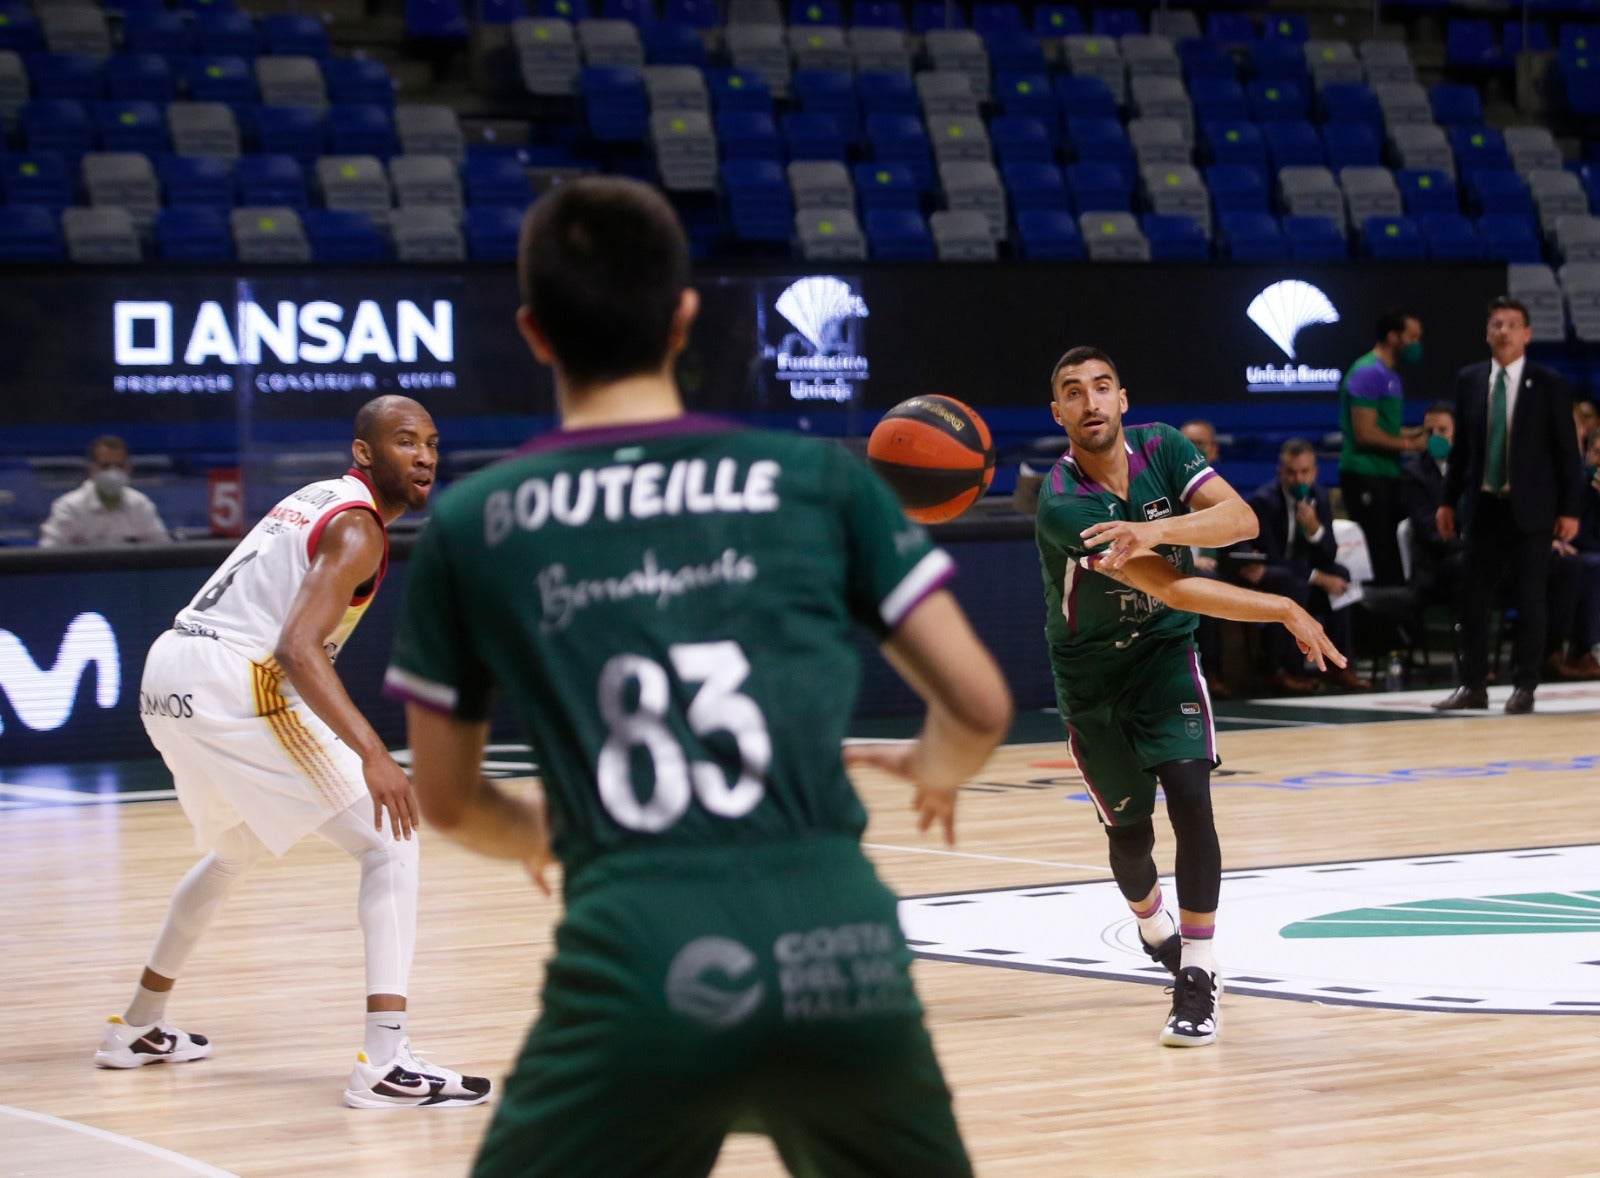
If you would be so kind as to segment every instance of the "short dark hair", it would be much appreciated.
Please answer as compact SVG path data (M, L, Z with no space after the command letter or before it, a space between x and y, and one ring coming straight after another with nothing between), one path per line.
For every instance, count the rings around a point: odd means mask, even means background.
M1525 326L1531 326L1531 319L1526 305L1519 300L1509 295L1500 295L1491 300L1486 310L1486 320L1493 317L1496 312L1502 310L1511 310L1520 314L1523 319Z
M1211 431L1215 435L1216 431L1213 423L1207 419L1193 418L1182 423L1180 427L1180 432L1187 429L1191 426L1199 426Z
M86 458L91 463L96 461L96 452L104 447L126 455L130 452L126 442L118 435L105 434L96 437L89 444L86 450Z
M1404 333L1407 321L1420 318L1412 311L1402 307L1392 307L1384 310L1378 316L1375 329L1375 340L1381 343L1392 333Z
M1434 415L1442 413L1451 415L1454 418L1454 406L1450 401L1439 400L1431 404L1426 410L1424 416Z
M1114 376L1120 385L1120 377L1115 363L1107 353L1097 347L1086 345L1080 345L1071 348L1060 357L1052 370L1050 381L1052 389L1061 370L1066 367L1075 366L1098 360L1110 367Z
M1311 442L1303 438L1291 438L1282 444L1279 451L1279 462L1307 453L1315 454L1315 449Z
M381 440L380 436L390 412L410 408L423 409L421 405L413 399L399 394L387 394L371 399L359 408L353 424L353 437L365 441L370 445L375 445Z
M519 247L519 284L523 304L530 309L566 377L582 386L659 370L666 360L673 320L683 292L691 283L688 240L673 208L661 194L645 184L620 177L586 177L560 184L535 203L525 215Z

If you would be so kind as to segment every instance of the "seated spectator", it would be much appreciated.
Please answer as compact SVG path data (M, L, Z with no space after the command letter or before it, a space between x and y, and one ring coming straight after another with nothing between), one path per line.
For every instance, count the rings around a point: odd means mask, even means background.
M1578 532L1571 542L1554 541L1550 577L1550 603L1545 672L1553 678L1567 680L1600 679L1600 544L1600 426L1588 433L1585 448L1586 483Z
M1577 436L1580 448L1584 447L1585 440L1600 427L1600 408L1593 399L1576 399L1573 404L1573 413Z
M40 547L84 546L168 542L171 538L150 498L129 485L131 463L128 448L121 438L107 434L95 439L88 448L87 478L83 484L55 500L40 533Z
M1261 554L1258 562L1235 561L1240 579L1258 590L1288 596L1318 618L1340 651L1352 652L1353 632L1348 600L1333 604L1349 591L1350 571L1337 563L1332 510L1328 492L1318 484L1317 458L1310 442L1293 438L1280 448L1278 478L1258 488L1248 499L1259 520L1260 532L1255 540L1238 547ZM1285 641L1273 636L1275 666L1271 678L1272 688L1287 694L1308 694L1316 688L1316 681L1305 674L1305 660L1292 639ZM1324 675L1334 685L1350 691L1369 691L1372 684L1349 668L1330 668Z
M1437 402L1426 411L1423 421L1423 434L1427 444L1426 450L1411 457L1401 474L1401 500L1404 516L1410 520L1413 563L1411 584L1421 601L1428 602L1447 602L1454 606L1461 579L1464 542L1459 535L1447 541L1438 532L1436 511L1442 500L1449 453L1454 439L1454 409L1449 402Z
M1196 640L1209 692L1214 699L1226 700L1232 698L1233 692L1219 676L1222 664L1218 618L1200 614L1196 634ZM1219 449L1215 429L1211 422L1201 419L1193 419L1181 425L1180 432L1193 443L1214 469L1217 464ZM1214 578L1218 576L1218 552L1214 549L1191 548L1195 574Z

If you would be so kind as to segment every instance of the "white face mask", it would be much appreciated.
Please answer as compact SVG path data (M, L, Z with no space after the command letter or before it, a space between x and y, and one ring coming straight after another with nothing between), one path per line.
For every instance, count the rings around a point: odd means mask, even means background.
M106 499L113 500L120 498L123 490L128 485L129 477L127 472L117 467L111 467L94 472L92 479L98 493Z

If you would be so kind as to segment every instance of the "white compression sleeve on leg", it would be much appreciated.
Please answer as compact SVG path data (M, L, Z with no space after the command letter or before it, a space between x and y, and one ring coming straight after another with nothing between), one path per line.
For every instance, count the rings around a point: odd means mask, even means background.
M199 938L212 921L235 886L260 859L270 852L247 827L241 824L226 831L219 837L216 847L189 870L175 889L164 924L147 961L148 968L165 977L174 978L178 976Z
M367 994L406 994L416 935L419 847L417 831L410 840L394 838L386 822L383 831L374 830L370 799L362 799L321 826L316 833L351 854L361 865L361 878L358 910L365 943Z

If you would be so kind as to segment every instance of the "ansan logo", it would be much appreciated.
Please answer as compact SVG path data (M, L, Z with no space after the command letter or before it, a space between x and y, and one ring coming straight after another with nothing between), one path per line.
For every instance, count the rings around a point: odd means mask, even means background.
M398 300L389 309L375 300L361 300L350 313L342 304L323 300L301 303L280 300L270 309L250 300L227 306L217 300L204 301L180 334L172 302L125 300L113 304L114 360L121 367L160 368L180 364L188 366L259 364L269 355L279 363L312 365L416 362L425 350L435 362L453 363L455 354L453 303L435 299L427 312L411 300Z
M108 621L100 613L88 612L77 615L69 624L48 670L36 663L21 640L14 633L0 628L0 688L21 722L32 731L52 731L61 727L70 717L82 677L91 664L96 670L95 703L104 710L115 706L120 696L121 672L117 639Z
M1313 326L1340 322L1340 315L1327 295L1313 284L1296 279L1275 282L1257 294L1247 308L1247 316L1292 361L1297 360L1297 339L1302 329ZM1335 391L1343 376L1338 368L1319 368L1303 363L1290 363L1276 366L1269 364L1247 366L1246 379L1248 391L1256 392Z

